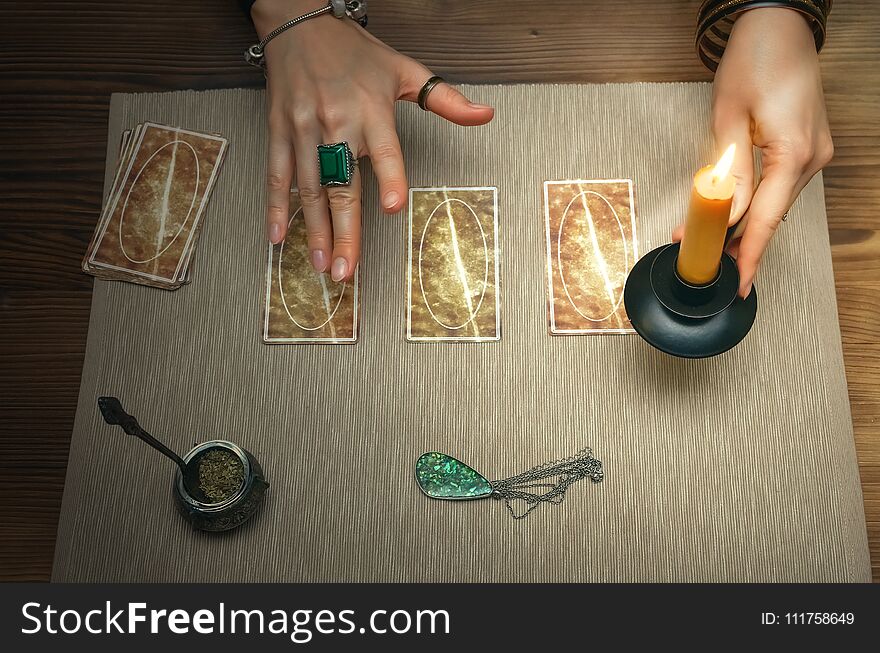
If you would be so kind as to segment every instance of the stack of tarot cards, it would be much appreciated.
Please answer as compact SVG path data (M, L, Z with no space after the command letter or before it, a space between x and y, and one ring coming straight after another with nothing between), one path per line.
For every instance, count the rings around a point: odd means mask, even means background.
M119 280L171 290L189 282L193 257L204 220L206 207L227 149L227 140L222 137L147 122L123 134L119 160L113 184L82 266L85 272L104 279Z

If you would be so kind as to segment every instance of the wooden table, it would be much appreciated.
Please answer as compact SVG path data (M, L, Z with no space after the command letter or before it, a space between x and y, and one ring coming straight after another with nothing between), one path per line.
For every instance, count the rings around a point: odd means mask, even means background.
M114 92L261 86L263 77L242 62L242 50L253 41L252 27L233 0L13 1L0 0L0 319L0 580L48 580L50 574L68 451L85 348L92 282L78 267L100 210L110 93ZM375 0L369 28L377 36L456 82L516 82L703 81L712 79L693 53L693 26L699 0L560 1L549 3L503 0L427 2L420 0ZM875 580L880 580L880 318L880 5L872 0L837 0L830 22L828 45L822 56L827 103L837 152L825 173L825 188L847 375L867 513Z

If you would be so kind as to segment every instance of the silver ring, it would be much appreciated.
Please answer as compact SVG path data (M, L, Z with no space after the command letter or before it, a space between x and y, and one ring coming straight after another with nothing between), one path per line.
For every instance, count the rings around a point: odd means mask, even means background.
M427 102L428 96L435 86L445 81L442 77L435 75L428 79L418 93L417 102L419 107L424 111L428 111L426 104Z

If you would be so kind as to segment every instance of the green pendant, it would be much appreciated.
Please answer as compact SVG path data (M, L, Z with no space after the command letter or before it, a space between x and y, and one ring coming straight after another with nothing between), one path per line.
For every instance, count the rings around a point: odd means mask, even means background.
M424 494L433 499L454 500L480 499L490 497L504 501L509 512L515 519L522 519L538 506L544 503L558 504L562 502L569 486L588 477L595 484L604 480L603 462L593 457L591 448L584 448L576 454L550 463L538 465L520 474L504 479L490 481L467 465L448 455L437 452L424 453L417 459L415 468L417 483Z
M450 456L436 452L429 452L420 456L416 464L416 479L421 490L431 498L440 499L476 499L488 496L492 493L493 489L488 480L469 466Z

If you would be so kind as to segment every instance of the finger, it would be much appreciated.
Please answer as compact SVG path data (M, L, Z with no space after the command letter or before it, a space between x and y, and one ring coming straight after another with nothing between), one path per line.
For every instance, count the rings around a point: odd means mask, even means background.
M730 241L725 250L729 255L735 259L739 258L739 251L741 242L741 238L739 238Z
M268 239L274 244L281 242L285 236L289 219L289 197L294 171L293 148L287 135L276 130L272 129L269 136L267 166L267 202L266 225Z
M337 282L348 280L352 277L359 259L361 232L361 176L356 166L349 185L326 188L328 197L333 230L333 240L332 263L330 270L332 279Z
M679 223L674 229L672 233L672 243L680 242L682 240L684 232L684 223Z
M311 263L317 272L326 272L330 266L333 238L327 196L319 181L317 146L322 142L320 129L315 121L314 125L302 126L297 131L295 143L295 152L297 163L297 184L303 211Z
M366 143L373 170L379 183L381 202L384 210L388 213L395 213L399 211L405 206L408 186L402 153L393 118L390 114L386 119L368 127L365 135Z
M428 110L451 122L464 126L473 126L485 124L492 120L494 113L494 108L488 105L473 103L459 91L447 83L443 82L436 85L430 92L426 101L426 106ZM399 98L413 102L417 102L419 93L423 86L432 75L425 67L410 59L404 67L401 77Z
M796 196L796 189L800 182L801 175L791 168L777 166L770 170L764 177L756 190L745 218L746 226L739 245L737 263L740 276L739 295L744 298L749 294L762 258L784 215L788 211Z

